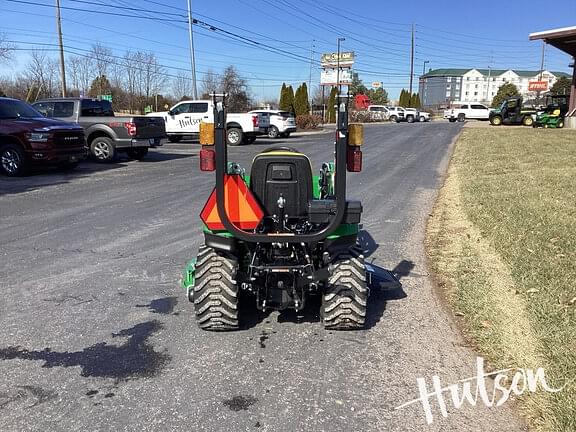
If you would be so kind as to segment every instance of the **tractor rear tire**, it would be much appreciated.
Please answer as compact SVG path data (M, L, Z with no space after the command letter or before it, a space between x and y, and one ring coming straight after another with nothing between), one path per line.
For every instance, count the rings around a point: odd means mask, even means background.
M237 270L237 261L217 254L214 249L202 245L199 250L195 267L195 283L191 294L198 325L202 330L217 331L228 331L238 329L238 287L235 279Z
M334 267L332 275L329 279L322 303L322 316L325 328L332 330L351 330L364 328L366 318L367 302L369 291L366 280L366 272L364 262L364 257L352 251L337 254L332 262Z

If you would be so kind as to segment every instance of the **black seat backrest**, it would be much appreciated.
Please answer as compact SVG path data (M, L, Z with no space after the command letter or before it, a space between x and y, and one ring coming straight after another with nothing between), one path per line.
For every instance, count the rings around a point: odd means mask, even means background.
M276 150L270 149L256 156L252 164L250 183L252 192L260 202L267 216L278 215L278 200L281 195L285 200L285 214L291 217L306 216L308 203L313 197L312 184L313 179L311 165L307 156L292 149L282 148Z

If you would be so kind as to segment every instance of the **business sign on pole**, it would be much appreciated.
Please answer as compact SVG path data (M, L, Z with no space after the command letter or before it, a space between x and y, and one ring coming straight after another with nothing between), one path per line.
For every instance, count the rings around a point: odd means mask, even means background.
M334 86L339 84L342 85L349 85L352 81L352 73L350 69L341 69L338 75L337 69L323 69L321 72L321 80L320 84L324 86L332 85ZM339 83L336 81L339 79Z
M528 90L532 92L532 91L537 92L547 91L548 89L548 81L529 81Z
M325 53L321 55L321 66L324 68L335 67L339 66L343 68L348 68L352 66L354 62L355 58L354 52L340 52L340 57L338 61L338 53Z
M371 86L373 87L371 88L377 89L382 87L382 82L372 82Z

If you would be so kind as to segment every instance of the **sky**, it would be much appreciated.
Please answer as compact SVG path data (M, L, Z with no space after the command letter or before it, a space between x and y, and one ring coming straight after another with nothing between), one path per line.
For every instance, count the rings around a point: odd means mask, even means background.
M414 92L426 62L426 70L440 68L482 68L540 70L542 42L528 40L529 33L576 25L576 0L547 4L540 1L473 1L413 0L409 2L364 0L192 0L192 15L199 22L193 26L198 88L207 70L218 73L231 64L248 83L251 94L256 101L277 99L283 82L295 86L310 81L314 90L320 82L320 54L337 50L337 39L342 37L341 51L355 51L354 69L367 86L381 81L392 99L397 98L401 89L409 87L411 34L414 27ZM96 42L110 48L119 58L128 50L153 51L163 66L168 82L180 71L191 72L186 0L61 0L63 36L66 56L85 53ZM0 31L19 48L12 64L0 64L0 76L14 75L26 68L31 49L46 49L55 59L57 42L54 0L0 0ZM569 72L570 57L548 45L545 49L545 70Z

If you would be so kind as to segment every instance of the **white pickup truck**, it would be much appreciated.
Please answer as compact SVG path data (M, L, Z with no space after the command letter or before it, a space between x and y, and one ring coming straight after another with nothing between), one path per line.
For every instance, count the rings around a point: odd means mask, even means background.
M195 137L199 135L199 126L201 122L214 123L213 108L213 103L209 100L184 100L173 106L169 111L163 112L155 112L147 114L147 116L163 117L165 123L166 134L170 142L177 142L186 136ZM236 146L244 143L249 144L253 143L258 135L263 135L267 134L270 123L269 116L262 114L240 113L236 114L228 113L227 116L226 133L226 137L228 145Z
M490 109L483 104L475 103L463 103L461 104L454 104L451 108L444 111L444 118L449 120L451 122L457 121L462 122L468 119L485 120L489 120Z

